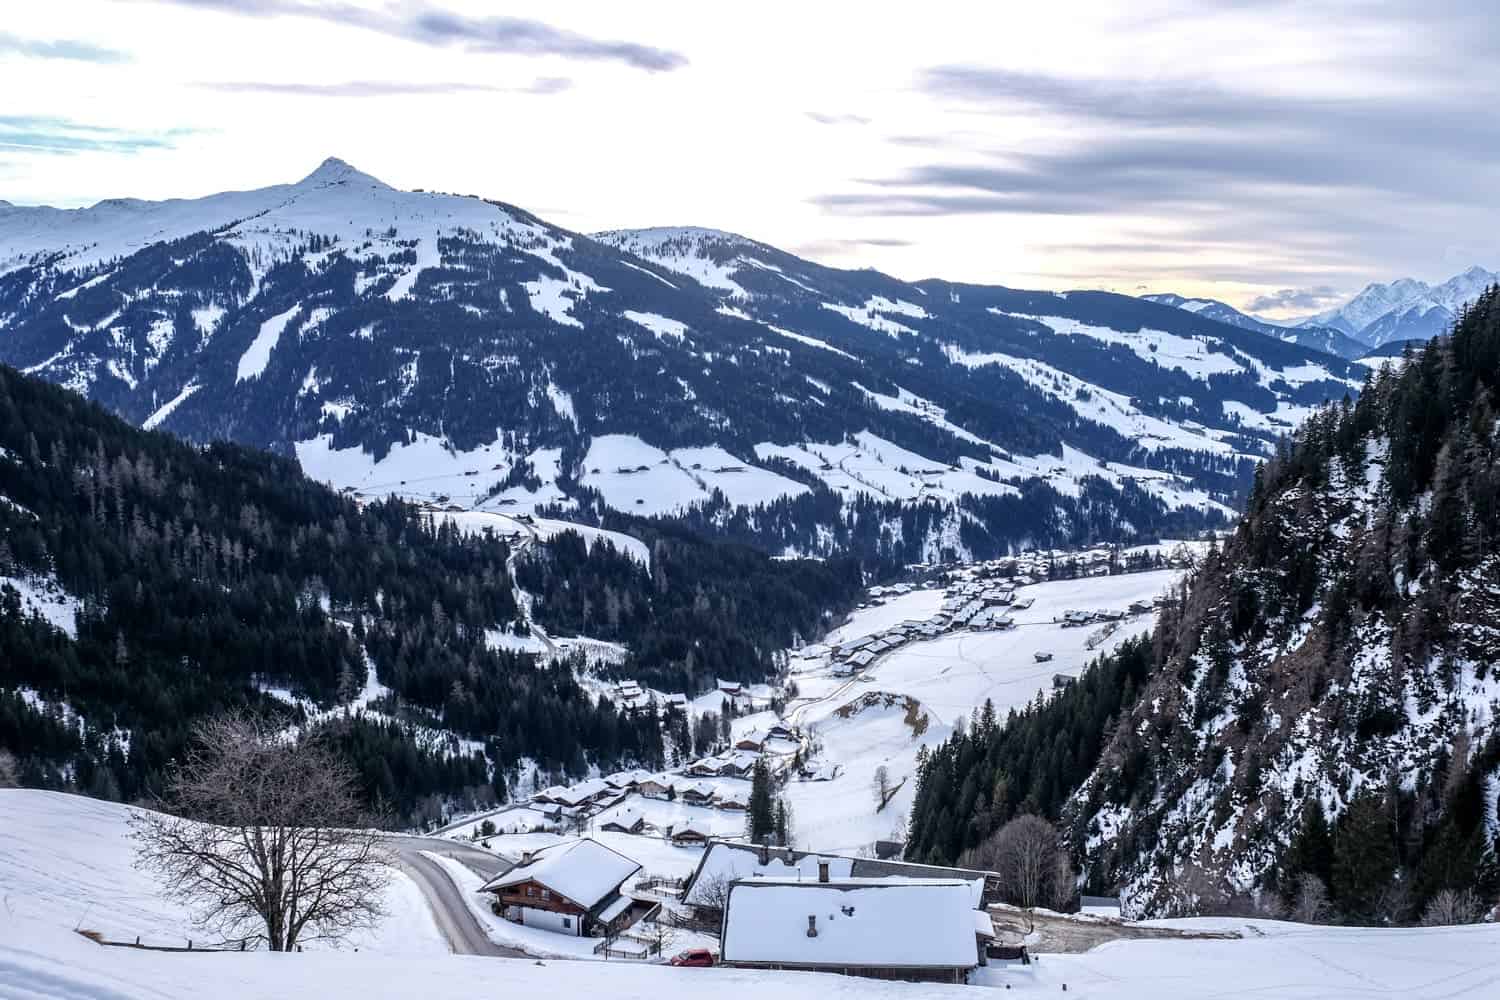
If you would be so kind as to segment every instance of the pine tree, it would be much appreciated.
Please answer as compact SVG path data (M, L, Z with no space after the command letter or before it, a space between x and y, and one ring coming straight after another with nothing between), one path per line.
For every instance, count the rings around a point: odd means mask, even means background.
M1397 866L1397 855L1391 815L1383 796L1375 792L1365 792L1353 801L1340 819L1334 841L1332 868L1332 888L1337 906L1349 916L1366 921L1376 918L1381 896L1389 886Z

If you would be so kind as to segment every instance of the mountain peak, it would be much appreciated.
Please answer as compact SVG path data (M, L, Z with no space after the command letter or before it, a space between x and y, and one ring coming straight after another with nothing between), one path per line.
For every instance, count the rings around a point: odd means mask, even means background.
M384 183L373 177L358 170L348 163L336 157L328 157L312 172L297 183L297 187L308 187L317 188L350 183L367 183L372 186L387 187Z

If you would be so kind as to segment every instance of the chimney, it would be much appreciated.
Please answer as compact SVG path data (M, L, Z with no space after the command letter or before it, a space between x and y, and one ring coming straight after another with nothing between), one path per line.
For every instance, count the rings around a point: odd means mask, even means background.
M820 859L818 863L818 879L819 883L828 883L830 879L829 868L829 862L824 859Z
M759 853L760 857L760 865L763 867L769 865L770 855L770 851L768 843L762 842Z
M818 932L816 928L816 919L815 915L808 915L808 927L805 935L810 938L814 938L818 936Z
M522 852L519 864L521 866L529 865L533 859L533 854L531 850L527 850Z

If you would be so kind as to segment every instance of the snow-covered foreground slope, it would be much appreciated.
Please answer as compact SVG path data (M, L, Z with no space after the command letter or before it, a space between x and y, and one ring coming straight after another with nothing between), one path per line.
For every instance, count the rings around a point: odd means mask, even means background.
M720 969L681 969L616 962L534 961L451 956L398 956L372 951L346 953L183 955L100 948L65 929L10 919L0 915L0 996L10 1000L151 1000L215 998L219 1000L336 1000L418 996L428 1000L471 1000L474 996L608 996L614 1000L671 1000L712 995L718 1000L920 1000L977 996L975 987L905 984L820 974ZM1135 941L1106 945L1082 955L1050 955L1029 967L989 967L976 974L976 983L1022 995L1079 997L1085 1000L1202 1000L1206 998L1276 998L1280 1000L1397 997L1407 1000L1487 1000L1500 980L1500 926L1396 930L1317 928L1259 923L1242 940Z
M964 987L890 983L817 974L684 969L623 963L515 960L447 955L413 888L399 888L390 905L404 917L360 944L359 952L180 954L102 948L72 932L75 925L147 937L186 934L184 920L129 863L123 806L46 792L0 791L0 997L4 1000L199 1000L284 1000L422 996L426 1000L538 994L566 997L607 995L616 1000L665 1000L712 995L719 1000L850 999L933 1000L975 995ZM1216 997L1314 998L1399 996L1411 1000L1478 1000L1492 996L1500 979L1500 926L1385 930L1317 928L1260 921L1195 920L1170 922L1187 930L1231 930L1245 934L1241 940L1132 941L1109 944L1082 955L1050 955L1030 967L991 967L976 974L976 983L1023 993L1072 996L1132 1000Z
M0 928L24 926L65 930L80 928L96 931L111 940L134 940L138 935L144 944L181 947L190 939L202 944L206 936L182 907L161 895L152 877L132 867L133 851L127 824L131 807L62 793L19 789L0 792ZM386 902L389 915L382 925L342 946L406 955L446 954L449 949L434 923L423 896L411 880L398 872L393 875ZM4 963L0 960L0 998L9 997ZM9 930L0 930L0 941L11 941Z

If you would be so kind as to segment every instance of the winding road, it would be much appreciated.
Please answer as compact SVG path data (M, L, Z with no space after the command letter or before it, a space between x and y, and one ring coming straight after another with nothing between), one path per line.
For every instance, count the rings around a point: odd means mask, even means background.
M423 852L455 859L485 879L491 878L509 869L510 864L490 852L453 841L413 836L396 836L389 839L404 872L410 876L426 898L437 926L455 954L518 958L528 957L524 952L494 943L469 908L459 888L444 869Z

